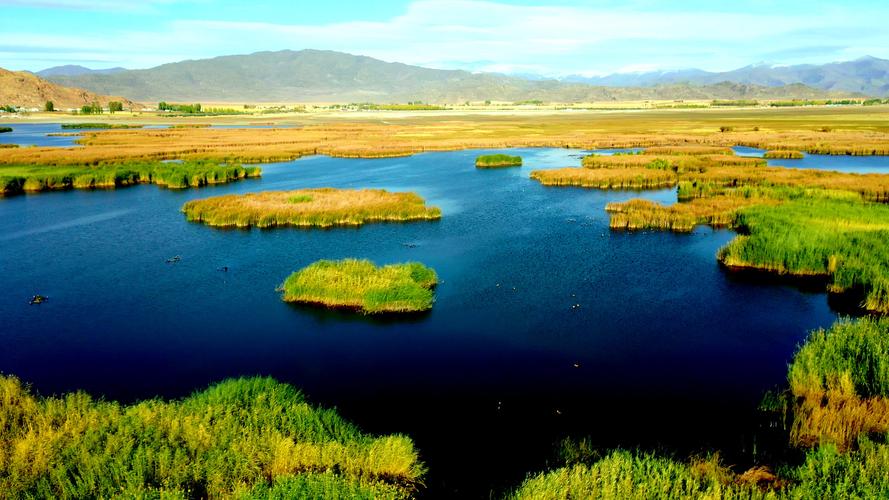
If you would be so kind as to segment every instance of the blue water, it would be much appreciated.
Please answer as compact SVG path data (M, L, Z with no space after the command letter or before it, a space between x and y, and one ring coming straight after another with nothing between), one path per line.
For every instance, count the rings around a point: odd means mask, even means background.
M403 432L414 438L429 469L428 494L481 496L518 484L527 472L543 468L562 436L589 437L598 445L686 450L743 448L750 430L750 414L765 390L782 382L794 348L811 328L829 326L835 319L824 294L731 277L716 264L715 253L734 233L701 228L691 234L610 232L604 204L641 196L665 202L676 201L673 190L639 193L544 187L527 177L532 169L578 165L582 150L519 148L525 167L477 171L473 158L488 151L461 151L372 160L314 157L263 166L263 178L200 189L170 191L147 185L106 191L74 191L0 198L0 372L16 374L44 395L78 389L124 401L154 396L178 397L229 376L267 374L302 388L315 403L334 408L369 432ZM322 186L416 191L444 212L441 221L318 230L222 230L187 222L179 210L184 201L211 195ZM369 258L379 263L419 260L436 269L441 279L433 310L425 316L384 320L285 304L274 289L287 275L317 259ZM50 297L48 303L30 307L27 299L36 292ZM179 254L181 263L164 262Z
M804 153L805 157L801 159L767 159L768 166L779 166L791 168L827 170L851 173L889 173L889 156L858 156L836 155L816 155ZM733 148L737 155L741 156L762 157L766 150L749 147L738 146Z
M74 136L50 136L47 134L68 133L76 133L82 131L82 129L62 129L60 124L56 123L12 123L8 124L0 122L0 126L7 126L13 128L12 132L4 133L0 133L0 144L18 144L21 146L56 146L65 147L78 146L75 142L80 137Z

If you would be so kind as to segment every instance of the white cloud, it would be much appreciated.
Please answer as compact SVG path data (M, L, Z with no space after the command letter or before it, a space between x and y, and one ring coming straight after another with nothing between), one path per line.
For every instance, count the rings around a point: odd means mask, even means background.
M648 70L693 67L722 71L744 65L768 52L799 45L791 33L824 28L840 34L847 52L860 56L856 47L885 47L875 55L886 55L889 39L881 25L883 17L875 15L864 18L854 13L811 11L788 16L776 14L721 13L696 10L663 12L595 7L523 6L471 0L420 0L412 3L402 14L383 21L351 21L323 24L290 24L248 21L180 20L161 25L154 31L124 32L104 32L101 37L66 37L62 46L49 37L24 33L0 33L0 44L45 47L49 54L54 46L82 47L85 56L113 61L129 67L146 67L183 58L199 58L266 50L313 48L337 50L394 61L438 67L455 67L455 61L491 61L486 67L547 74L599 74L622 70ZM75 5L99 5L112 2L104 0L43 0L47 3ZM855 33L880 33L866 38L857 39ZM819 34L820 45L840 41L822 40Z

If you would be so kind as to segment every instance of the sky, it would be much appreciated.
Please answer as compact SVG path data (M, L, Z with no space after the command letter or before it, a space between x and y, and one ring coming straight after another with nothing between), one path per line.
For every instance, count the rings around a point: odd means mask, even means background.
M556 0L481 1L463 0L367 1L119 0L0 0L0 68L35 71L56 65L77 64L96 69L121 66L135 70L177 61L270 50L329 49L429 67L550 76L580 75L593 76L612 73L697 68L720 72L756 63L783 65L851 60L868 55L889 59L889 1L839 1L674 1L632 0L623 2Z

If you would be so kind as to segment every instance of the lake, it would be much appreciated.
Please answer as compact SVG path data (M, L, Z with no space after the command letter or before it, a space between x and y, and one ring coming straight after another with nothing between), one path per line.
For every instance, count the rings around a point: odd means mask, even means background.
M427 496L486 496L519 484L527 473L544 468L562 437L590 437L594 444L689 452L716 447L743 461L750 444L751 416L764 391L784 382L788 360L810 329L829 326L837 316L822 293L732 276L719 267L714 255L735 233L699 228L690 234L610 232L604 204L640 196L664 202L676 201L674 189L642 193L544 187L527 177L532 169L577 166L584 151L563 149L514 149L525 160L522 168L476 170L473 159L487 150L419 154L413 157L369 160L314 157L263 166L263 178L201 189L170 191L147 185L104 191L71 191L0 199L0 343L0 371L19 376L43 395L81 389L98 396L128 401L155 396L179 397L227 377L266 374L304 389L313 403L334 408L368 432L410 434L429 468ZM184 201L214 195L325 186L415 191L443 210L441 221L330 229L222 230L187 222L179 210ZM416 260L435 268L442 280L431 313L406 319L378 319L283 303L275 289L291 273L316 259L369 258L380 264ZM44 305L30 306L27 299L38 292L51 298Z

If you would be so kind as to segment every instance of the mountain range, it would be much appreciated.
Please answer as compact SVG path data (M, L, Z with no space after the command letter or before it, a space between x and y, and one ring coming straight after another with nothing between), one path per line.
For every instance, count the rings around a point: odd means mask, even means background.
M854 92L872 96L889 96L889 61L869 56L850 61L829 63L821 65L804 65L778 66L763 64L756 64L725 72L709 72L697 69L632 73L621 73L598 77L569 76L563 80L571 82L613 87L639 86L643 87L667 84L684 83L699 85L706 85L726 81L737 83L768 86L778 86L798 83L828 91Z
M121 101L126 109L138 106L128 99L106 95L101 95L78 88L72 88L49 82L29 72L13 72L0 68L0 105L11 105L26 108L36 108L43 109L46 101L52 101L57 110L62 110L76 108L96 102L107 108L109 101Z
M554 79L531 79L499 74L433 69L383 61L369 57L324 50L285 50L177 62L141 70L82 71L53 68L40 72L49 80L66 86L83 88L102 94L125 95L137 101L284 102L370 102L383 103L417 101L436 103L454 103L483 100L502 101L540 100L550 102L577 102L664 99L766 99L847 97L853 92L845 90L821 89L788 80L779 86L722 79L701 83L678 80L615 86L585 81L562 81Z

